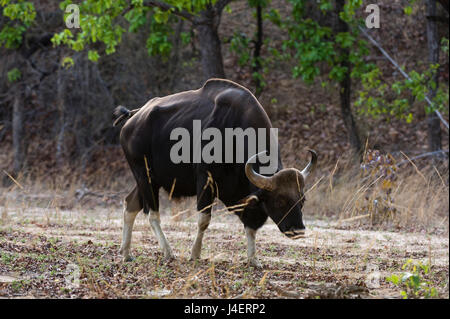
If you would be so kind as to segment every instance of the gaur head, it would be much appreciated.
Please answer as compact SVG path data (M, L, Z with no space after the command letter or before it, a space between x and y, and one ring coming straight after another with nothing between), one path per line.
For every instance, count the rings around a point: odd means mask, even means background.
M305 228L302 217L302 209L305 199L304 194L305 180L317 164L317 155L315 151L309 150L312 156L308 165L301 171L295 168L286 168L279 171L272 176L268 177L259 174L254 171L251 163L260 153L255 155L248 160L245 166L245 173L250 182L260 189L248 197L248 202L251 201L259 206L276 224L282 233L293 240L304 236L305 232Z

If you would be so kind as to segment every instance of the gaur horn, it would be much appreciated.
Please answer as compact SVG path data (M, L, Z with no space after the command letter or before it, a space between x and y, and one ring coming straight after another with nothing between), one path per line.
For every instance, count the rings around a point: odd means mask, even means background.
M274 189L274 183L271 177L267 177L259 174L254 171L251 163L250 162L260 155L266 153L266 151L264 151L254 155L250 158L248 160L245 165L245 173L250 182L259 188L264 189L270 191Z
M311 159L307 166L301 171L301 173L304 179L310 174L315 167L317 162L317 155L315 151L313 150L308 150L311 154Z

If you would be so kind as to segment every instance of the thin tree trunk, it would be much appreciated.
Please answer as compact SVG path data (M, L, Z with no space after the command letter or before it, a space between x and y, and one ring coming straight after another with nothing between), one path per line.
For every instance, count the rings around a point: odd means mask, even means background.
M183 19L179 19L176 29L175 33L174 42L173 53L170 65L169 66L169 90L173 90L176 78L178 77L176 76L179 62L180 55L180 51L181 33L183 29L184 24L184 20Z
M346 70L343 80L339 83L340 87L340 96L341 112L345 126L346 127L350 144L355 152L360 155L361 151L361 142L355 121L351 109L351 65L348 60L349 54L349 49L341 49L340 52L341 56L345 58L341 64ZM336 0L336 20L335 32L348 32L349 28L346 22L339 18L339 13L343 11L345 2L345 0Z
M430 112L427 116L428 140L429 151L431 152L439 150L442 148L442 144L440 120L434 112ZM439 62L439 45L437 25L431 18L427 18L427 38L429 54L429 64L435 64ZM429 95L428 96L431 101L436 95L439 82L439 73L437 69L431 80L435 84L434 88L430 87ZM436 0L426 0L427 16L432 17L436 16Z
M12 131L13 153L13 175L16 177L23 167L24 161L24 139L23 134L24 130L23 115L23 102L21 98L21 94L19 89L15 96L13 104L12 125Z
M257 28L255 44L254 51L254 61L253 72L258 73L261 69L261 63L260 58L261 54L261 50L263 43L263 28L262 7L259 3L256 8ZM260 77L256 77L255 80L256 93L255 94L258 98L262 91L262 85Z
M221 78L225 78L225 74L223 66L223 61L221 49L221 42L218 33L218 28L220 21L220 13L216 14L213 9L207 9L201 13L201 15L205 22L196 26L197 31L201 57L201 63L204 80L214 77Z
M340 94L341 112L345 127L346 127L350 144L356 153L359 154L361 153L361 142L357 128L351 109L351 84L350 69L351 67L348 62L342 64L342 66L347 67L348 72L346 72L344 80L340 82Z
M62 167L63 162L64 150L64 139L66 123L65 122L65 103L64 98L65 88L63 76L63 70L61 66L58 68L57 79L57 105L59 113L59 131L57 139L56 148L56 163L58 168Z

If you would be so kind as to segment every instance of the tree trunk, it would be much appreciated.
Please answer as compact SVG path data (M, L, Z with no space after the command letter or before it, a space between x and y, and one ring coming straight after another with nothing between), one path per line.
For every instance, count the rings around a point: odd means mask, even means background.
M449 10L449 0L439 0L439 2L442 6L447 12L448 14Z
M346 127L350 144L354 150L356 154L361 154L361 141L358 132L357 128L351 109L351 79L350 74L351 70L351 66L347 62L341 65L347 67L348 72L346 72L344 80L340 82L340 96L341 112L345 127Z
M254 63L253 72L259 73L261 69L261 50L263 43L263 28L262 7L259 3L256 8L257 28L255 44L254 51ZM262 91L262 85L260 77L255 77L255 94L258 98Z
M348 133L349 142L356 154L361 155L361 142L355 121L351 111L351 64L348 60L349 54L350 53L348 49L341 49L340 54L344 59L341 63L342 67L347 68L343 80L339 83L340 87L340 96L341 112L346 129ZM339 13L343 11L345 2L345 0L336 0L336 16L335 33L342 32L348 32L349 28L346 22L339 18Z
M181 33L183 29L184 24L184 20L183 19L179 19L175 32L174 43L172 56L171 61L169 67L169 91L173 91L175 83L175 81L177 78L176 74L178 69L180 57L180 51Z
M12 131L13 153L13 176L17 176L20 171L23 167L24 161L24 157L23 128L23 102L21 98L21 94L19 89L15 96L13 104L12 125Z
M57 73L57 81L56 85L57 87L57 104L59 115L59 130L56 143L56 164L58 168L61 168L63 164L64 150L64 140L66 123L65 122L65 103L64 98L65 88L63 76L63 67L59 66Z
M220 21L220 13L216 13L211 9L207 9L200 14L204 22L196 26L201 57L201 63L204 80L214 77L221 78L225 78L225 74L223 66L223 61L221 49L221 42L218 33L218 28Z
M428 140L429 151L433 152L442 149L441 133L440 120L435 112L430 112L427 116ZM427 18L427 38L429 54L429 64L435 64L439 62L439 43L437 25L433 19ZM436 95L439 82L439 73L437 69L431 80L431 81L435 83L435 87L430 87L428 98L432 101ZM436 0L426 0L427 16L432 17L436 16Z

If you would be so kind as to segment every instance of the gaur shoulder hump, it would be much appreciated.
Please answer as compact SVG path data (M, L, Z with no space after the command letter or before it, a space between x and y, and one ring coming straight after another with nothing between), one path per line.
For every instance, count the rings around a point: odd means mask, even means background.
M222 89L231 88L240 89L253 95L248 89L241 85L230 80L218 78L209 78L205 83L202 88L202 89L206 90L213 89Z
M252 92L243 86L229 80L217 78L212 78L207 80L201 89L205 95L206 94L214 99L216 104L223 106L230 106L234 104L233 102L241 101L241 103L245 101L252 103L250 104L260 105L256 98L252 93Z

